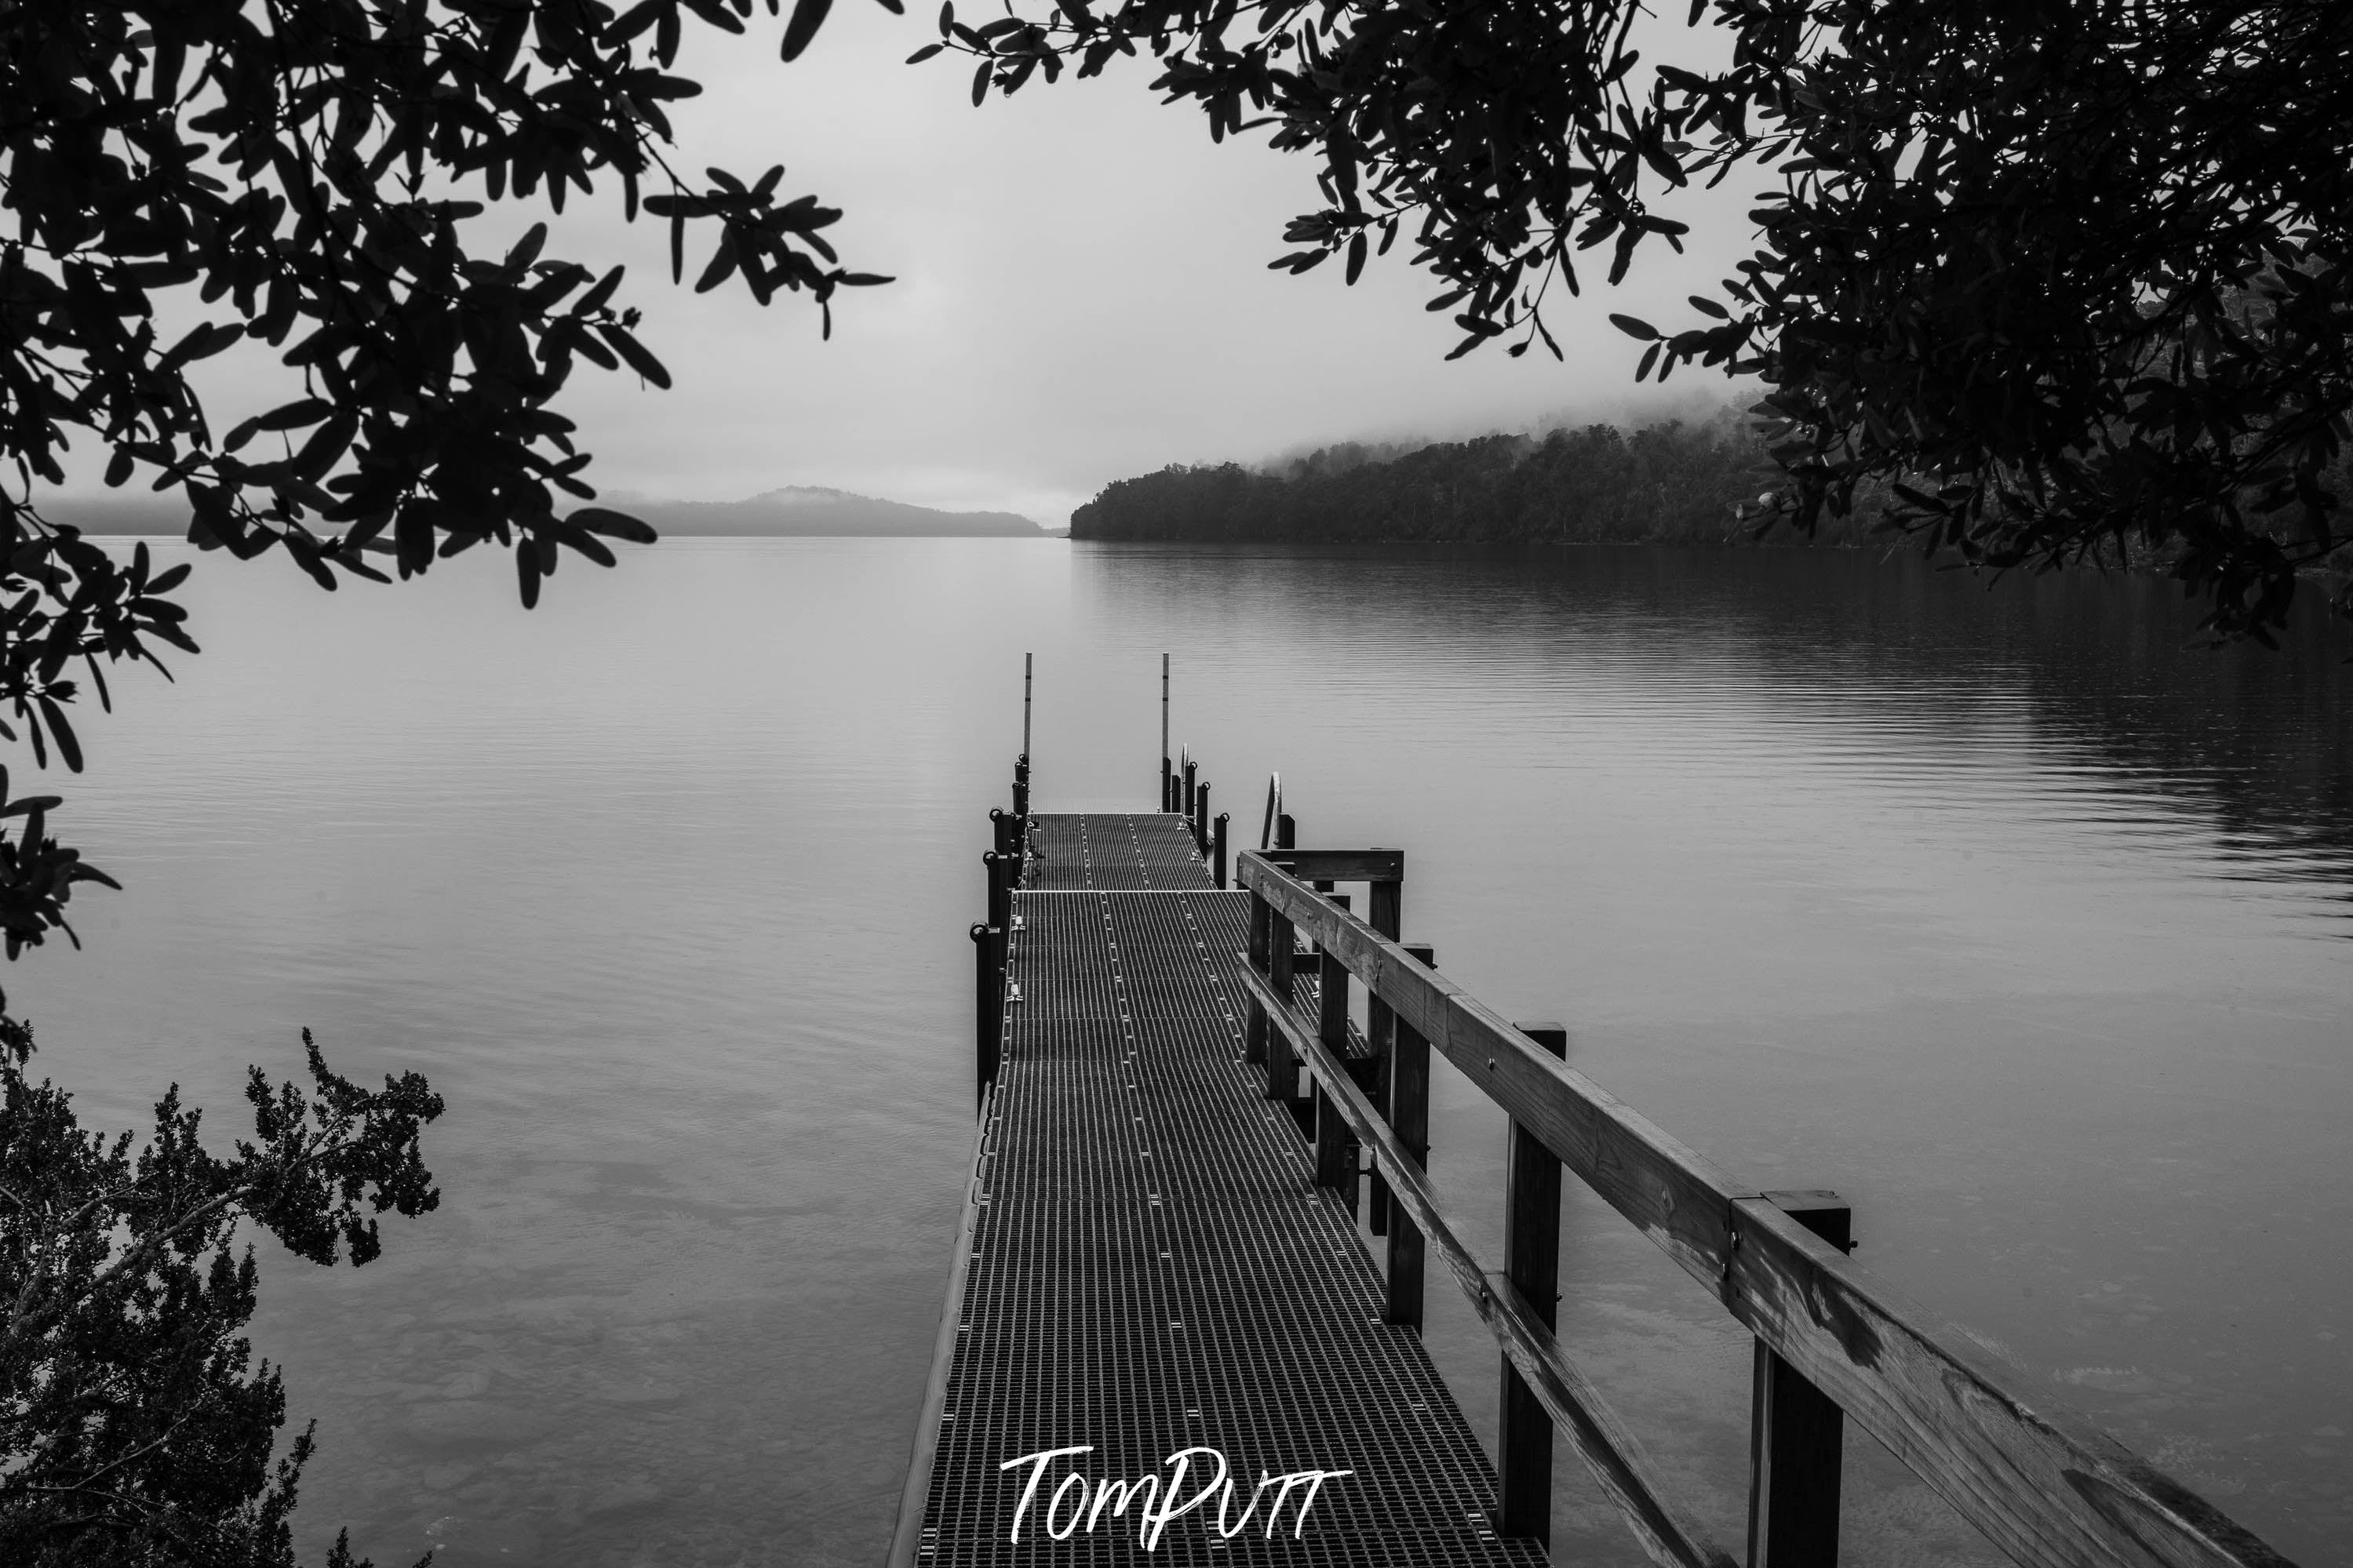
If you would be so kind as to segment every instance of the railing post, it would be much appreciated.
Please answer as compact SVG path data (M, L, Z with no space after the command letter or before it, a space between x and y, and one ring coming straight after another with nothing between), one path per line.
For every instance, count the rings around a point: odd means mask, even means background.
M1255 887L1250 891L1248 958L1252 967L1271 980L1271 907ZM1256 1066L1266 1062L1270 1023L1262 1005L1253 993L1250 1005L1245 1035L1245 1061Z
M1174 790L1174 769L1172 760L1164 752L1161 771L1160 811L1165 813L1174 810L1171 802Z
M1318 1184L1337 1189L1353 1215L1356 1204L1356 1144L1338 1112L1336 1101L1319 1074L1315 1086L1314 1105L1316 1177ZM1349 972L1336 954L1319 946L1318 971L1319 1017L1317 1037L1336 1062L1343 1058L1347 1043ZM1332 902L1345 910L1349 906L1348 898L1330 895Z
M1182 764L1182 814L1189 819L1194 816L1197 789L1197 777L1198 763L1188 757Z
M1389 1113L1389 1088L1394 1041L1394 1014L1388 1005L1367 988L1366 1029L1368 1046L1374 1054L1376 1068L1370 1099L1385 1117ZM1369 889L1368 922L1380 935L1396 942L1401 934L1401 880L1372 883ZM1386 1235L1390 1196L1386 1180L1377 1168L1369 1176L1368 1225L1373 1236Z
M1395 1017L1390 1071L1389 1123L1400 1145L1416 1164L1426 1169L1428 1154L1429 1041L1404 1018ZM1424 1313L1424 1240L1413 1221L1400 1209L1391 1215L1388 1239L1387 1321L1420 1331ZM1426 967L1435 969L1435 949L1424 944L1404 944L1408 954Z
M1839 1536L1843 1410L1759 1340L1754 1347L1748 1563L1751 1568L1835 1568ZM1843 1250L1852 1250L1852 1210L1831 1191L1787 1191L1761 1194L1812 1233Z
M1279 850L1296 848L1296 825L1294 817L1288 814L1280 814L1277 818L1274 847Z
M1229 843L1229 814L1220 813L1214 820L1212 836L1213 858L1212 869L1214 885L1222 890L1228 887Z
M1000 931L985 923L974 923L969 931L976 949L976 1069L978 1093L984 1096L998 1072L1001 1061L1003 1010L1000 973L995 959Z
M1548 1331L1556 1325L1561 1171L1559 1161L1515 1119L1510 1126L1504 1271L1532 1313ZM1531 1538L1546 1546L1550 1542L1553 1427L1549 1415L1506 1357L1502 1365L1498 1459L1501 1522L1497 1533L1509 1538ZM1546 1052L1566 1058L1567 1030L1555 1023L1519 1023L1514 1026Z
M1293 1001L1293 946L1295 939L1293 922L1279 910L1269 906L1268 978L1278 1003L1287 1006ZM1271 1025L1266 1031L1265 1050L1267 1068L1265 1096L1289 1111L1296 1096L1297 1062L1286 1035Z
M1208 782L1201 781L1196 789L1192 819L1192 829L1198 851L1206 858L1209 851L1208 825L1210 785Z
M1026 751L1017 758L1012 792L1014 816L1026 819L1029 814L1029 761Z

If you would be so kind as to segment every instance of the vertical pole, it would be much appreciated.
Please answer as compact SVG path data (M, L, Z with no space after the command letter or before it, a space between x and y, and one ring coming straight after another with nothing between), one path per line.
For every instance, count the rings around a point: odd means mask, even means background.
M1279 1003L1289 1007L1293 998L1293 926L1289 918L1269 906L1269 983ZM1289 1110L1296 1095L1297 1062L1286 1036L1270 1025L1266 1033L1265 1048L1267 1063L1266 1097Z
M1170 676L1169 655L1164 651L1162 662L1161 787L1161 811L1166 812L1174 809L1171 801L1172 761L1169 747L1169 681Z
M1197 793L1197 774L1198 763L1188 756L1182 763L1182 786L1181 807L1183 815L1189 819L1195 815Z
M1288 814L1278 814L1276 820L1275 847L1280 850L1296 848L1296 820Z
M974 923L969 931L976 949L976 1070L978 1092L984 1097L997 1073L1001 1060L1003 1008L994 957L998 933L996 929L985 923Z
M1193 815L1193 832L1198 852L1206 858L1209 850L1208 836L1210 785L1206 780L1197 786Z
M1025 751L1017 760L1013 787L1013 799L1014 816L1024 823L1023 835L1026 840L1026 822L1029 816L1029 770L1028 755Z
M1402 1016L1395 1016L1390 1077L1390 1126L1403 1150L1419 1167L1428 1165L1429 1041ZM1400 1209L1391 1213L1388 1241L1388 1292L1386 1316L1389 1322L1419 1331L1423 1325L1424 1241L1415 1223ZM1426 967L1435 969L1435 949L1423 944L1405 944L1407 954Z
M1255 887L1250 891L1248 959L1260 974L1271 978L1271 907ZM1245 1060L1252 1065L1265 1063L1270 1026L1265 1009L1253 993L1249 1010L1245 1041Z
M1760 1341L1754 1347L1749 1568L1795 1568L1800 1564L1835 1568L1840 1519L1843 1411ZM1843 1250L1852 1249L1852 1211L1833 1192L1769 1192L1762 1194L1814 1234Z
M1390 1115L1390 1087L1395 1021L1393 1010L1367 987L1366 1038L1375 1059L1375 1077L1370 1099L1385 1117ZM1378 934L1395 942L1401 935L1401 880L1372 883L1369 889L1368 922ZM1376 1169L1369 1176L1368 1225L1373 1236L1385 1236L1389 1208L1387 1180Z
M1028 758L1031 751L1031 723L1034 653L1025 653L1024 672L1024 704L1023 740L1021 752L1025 772Z
M1009 857L992 851L984 855L983 859L987 870L988 899L987 924L1002 931L1010 930L1010 876Z
M1212 866L1214 885L1222 890L1228 887L1228 869L1229 814L1221 813L1214 819L1212 837L1213 861Z
M1318 1184L1339 1190L1353 1215L1356 1205L1356 1144L1339 1114L1331 1089L1318 1073L1314 1098L1315 1157ZM1347 1042L1349 973L1336 954L1318 948L1318 1039L1335 1060L1343 1057ZM1348 898L1336 896L1330 900L1344 910L1349 906Z
M1556 1324L1561 1176L1560 1162L1525 1127L1514 1120L1510 1127L1504 1271L1533 1315L1549 1330ZM1503 1361L1498 1454L1501 1536L1533 1539L1546 1546L1550 1542L1553 1431L1551 1418L1507 1358ZM1555 1023L1522 1023L1514 1026L1544 1050L1565 1058L1567 1031Z

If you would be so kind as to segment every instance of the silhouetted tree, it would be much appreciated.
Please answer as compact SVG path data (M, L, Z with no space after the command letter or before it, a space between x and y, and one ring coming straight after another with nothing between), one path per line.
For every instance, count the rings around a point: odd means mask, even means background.
M417 1139L443 1105L415 1073L369 1092L331 1072L305 1030L311 1095L253 1070L248 1087L257 1136L222 1161L198 1141L200 1112L180 1105L175 1088L157 1105L152 1140L134 1152L128 1132L111 1141L82 1128L66 1093L28 1075L35 1043L28 1025L0 1015L0 1559L16 1567L288 1568L293 1563L289 1517L313 1438L308 1430L272 1465L285 1401L280 1374L266 1363L255 1370L243 1330L256 1307L257 1265L239 1230L258 1226L313 1263L365 1265L380 1253L377 1215L423 1215L438 1203ZM330 1568L352 1563L339 1540Z
M1730 415L1694 425L1672 420L1627 433L1605 423L1530 437L1497 435L1461 443L1436 443L1377 459L1354 448L1317 453L1268 474L1232 465L1170 469L1113 483L1071 516L1075 538L1366 542L1721 542L1736 529L1736 508L1755 494L1772 464L1750 422Z

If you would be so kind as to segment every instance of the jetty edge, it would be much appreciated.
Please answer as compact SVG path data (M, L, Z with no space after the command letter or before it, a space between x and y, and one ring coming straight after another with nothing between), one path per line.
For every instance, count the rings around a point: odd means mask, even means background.
M1125 1561L1143 1542L1119 1492L1184 1448L1214 1447L1251 1477L1300 1465L1349 1472L1271 1537L1252 1524L1223 1540L1205 1508L1152 1542L1176 1563L1465 1563L1546 1562L1553 1442L1567 1439L1654 1563L1698 1568L1836 1568L1844 1423L1859 1424L2014 1562L2041 1568L2282 1568L2289 1560L2084 1416L1989 1359L1967 1334L1853 1262L1851 1209L1833 1193L1765 1190L1739 1183L1567 1065L1560 1025L1511 1022L1437 970L1432 951L1399 940L1405 855L1397 849L1303 849L1271 794L1266 847L1229 857L1229 819L1208 816L1208 784L1164 753L1158 813L1033 815L1026 752L987 856L988 920L974 927L979 1131L946 1308L890 1560L892 1565ZM1748 1531L1736 1555L1692 1521L1626 1426L1554 1338L1562 1170L1575 1173L1683 1268L1755 1337ZM1438 1201L1426 1173L1430 1052L1435 1048L1510 1116L1503 1266L1482 1262ZM1498 1342L1500 1445L1492 1468L1419 1342L1427 1260L1433 1252ZM1004 1461L1077 1444L1091 1449L1047 1479L1084 1505L1040 1519L1041 1491L1010 1540L1020 1489Z

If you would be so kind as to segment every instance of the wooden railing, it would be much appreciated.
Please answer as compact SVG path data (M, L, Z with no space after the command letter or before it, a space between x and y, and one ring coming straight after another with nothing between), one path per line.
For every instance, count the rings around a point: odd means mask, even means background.
M1843 1421L1852 1417L2012 1559L2025 1565L2242 1568L2286 1563L2254 1536L2068 1407L2018 1389L1956 1329L1848 1258L1847 1212L1833 1194L1770 1193L1739 1183L1567 1065L1557 1026L1514 1025L1433 968L1430 952L1399 942L1400 852L1274 849L1240 855L1237 878L1251 892L1248 1056L1265 1064L1268 1096L1293 1104L1302 1066L1312 1071L1317 1181L1354 1192L1356 1144L1369 1152L1376 1175L1370 1221L1387 1241L1388 1320L1420 1327L1424 1250L1437 1253L1499 1343L1504 1363L1499 1471L1503 1532L1548 1538L1551 1437L1563 1432L1657 1563L1728 1568L1736 1560L1674 1502L1638 1443L1554 1337L1560 1167L1567 1166L1704 1286L1756 1336L1748 1568L1828 1568L1836 1562ZM1434 1047L1512 1118L1504 1268L1483 1268L1439 1207L1426 1174L1429 1050ZM1312 941L1322 980L1317 1018L1303 1018L1293 1005L1293 932ZM1366 989L1370 1066L1345 1061L1349 980ZM1368 883L1367 920L1329 891L1340 882Z

